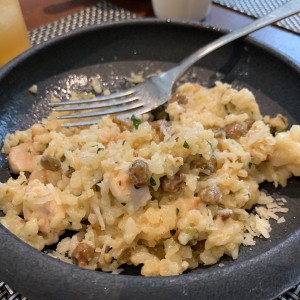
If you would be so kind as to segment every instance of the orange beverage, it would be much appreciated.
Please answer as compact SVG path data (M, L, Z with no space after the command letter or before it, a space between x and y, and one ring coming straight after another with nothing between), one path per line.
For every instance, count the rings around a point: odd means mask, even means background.
M24 20L19 2L18 0L0 0L0 67L13 58L22 52L30 47L30 42L28 36L28 34Z

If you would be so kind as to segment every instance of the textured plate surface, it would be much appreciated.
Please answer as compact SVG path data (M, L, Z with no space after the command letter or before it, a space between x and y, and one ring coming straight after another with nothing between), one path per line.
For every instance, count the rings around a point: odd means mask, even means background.
M271 240L257 239L257 246L250 248L242 247L238 260L223 259L224 267L214 266L197 269L176 277L150 278L135 276L135 271L129 270L123 275L114 275L86 270L58 261L26 245L1 226L0 231L0 278L31 300L53 299L181 299L185 297L191 299L271 299L300 282L300 225L299 180L292 177L287 188L274 189L270 184L262 184L262 189L275 196L285 197L288 201L289 212L285 215L286 223L280 225L272 222ZM198 25L154 20L138 20L127 22L96 26L57 38L31 49L0 70L0 141L9 132L24 129L48 115L49 111L47 104L51 90L65 97L65 90L76 88L80 89L84 88L86 77L99 75L111 90L124 87L127 83L123 76L129 76L132 71L144 71L149 74L158 70L165 70L201 46L216 38L222 33L216 30ZM300 123L300 108L298 103L300 92L300 70L290 62L267 49L249 41L238 41L220 49L200 61L193 69L190 79L210 87L216 79L227 82L238 88L247 87L253 92L264 114L282 113L288 116L290 123ZM0 181L6 180L9 175L5 157L0 156ZM38 84L38 95L29 94L28 88L33 84Z

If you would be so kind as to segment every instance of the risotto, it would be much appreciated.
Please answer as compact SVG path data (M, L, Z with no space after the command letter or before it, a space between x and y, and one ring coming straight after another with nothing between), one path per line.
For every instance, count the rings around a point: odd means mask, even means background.
M297 124L287 130L287 119L280 114L274 117L262 116L253 94L248 89L236 90L229 85L217 82L215 87L208 89L194 83L185 83L179 87L164 111L124 120L109 116L103 117L99 123L89 127L63 128L53 112L48 118L26 130L7 135L3 144L2 152L7 155L11 172L18 175L4 183L0 183L0 209L5 213L0 219L2 224L24 241L41 251L50 244L56 247L49 254L60 259L86 268L108 272L121 273L123 264L141 266L141 275L150 276L177 275L201 265L216 264L225 254L237 260L240 245L255 245L256 237L269 238L271 229L270 218L280 223L284 223L285 199L274 199L259 190L259 184L266 181L285 186L289 177L300 175L300 128Z

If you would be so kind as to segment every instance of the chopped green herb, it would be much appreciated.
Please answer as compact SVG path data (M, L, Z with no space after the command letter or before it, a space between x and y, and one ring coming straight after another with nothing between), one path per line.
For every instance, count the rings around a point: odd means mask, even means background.
M132 121L135 128L136 129L138 129L139 125L143 122L141 120L135 117L135 115L132 115L131 117L131 121Z
M248 167L250 169L252 165L252 162L249 162Z
M210 147L212 152L214 152L214 149L210 141L206 140Z
M123 140L122 145L126 144L125 143L125 140Z
M173 230L170 230L170 233L173 237L176 233L176 230L175 229L171 229Z
M180 214L179 213L179 208L176 208L176 215Z
M190 147L188 143L186 142L188 141L184 141L183 146L184 148L189 149Z
M228 106L226 105L224 105L224 110L225 108L226 113L228 113Z
M150 179L150 184L151 186L155 186L156 184L156 182L154 178L152 176Z
M251 195L252 194L248 193L245 195L249 198L247 199L250 200Z

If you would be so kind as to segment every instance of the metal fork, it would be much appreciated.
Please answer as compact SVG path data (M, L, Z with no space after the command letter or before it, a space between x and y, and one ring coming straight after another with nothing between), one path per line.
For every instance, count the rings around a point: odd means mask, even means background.
M124 91L115 93L108 96L99 96L92 99L84 99L64 102L50 103L49 105L54 107L53 111L67 111L90 110L96 110L86 112L59 116L56 118L62 119L87 118L101 116L109 114L117 114L118 117L125 118L134 115L140 115L150 111L165 103L170 99L174 85L184 74L188 69L200 59L213 51L230 42L273 23L297 13L300 12L300 0L292 0L266 15L241 28L224 35L212 42L201 48L186 58L178 65L158 76L151 77L144 82ZM63 124L64 127L78 126L95 124L99 122L99 118L85 121L68 123Z

